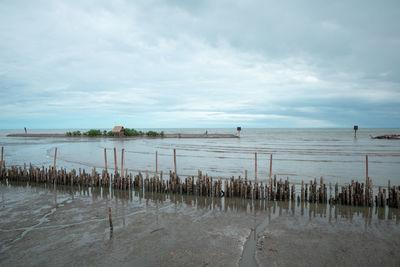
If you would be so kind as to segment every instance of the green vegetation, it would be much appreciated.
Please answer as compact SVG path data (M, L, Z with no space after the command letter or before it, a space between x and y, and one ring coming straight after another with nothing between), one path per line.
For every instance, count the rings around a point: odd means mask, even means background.
M87 132L85 132L81 133L80 131L66 132L67 137L68 136L83 136L81 135L93 137L98 136L114 136L114 134L112 131L108 131L106 130L102 131L97 129L91 129ZM162 137L164 136L164 132L162 130L161 132L151 131L144 132L135 130L136 129L125 128L124 135L127 136L143 136L145 135L151 137L161 136Z
M146 135L149 136L159 136L160 134L160 133L153 131L150 131L146 132Z
M151 137L158 136L164 136L164 132L163 131L161 132L151 131L145 132L136 130L132 128L133 129L127 128L125 128L124 135L127 136L142 136L146 135L147 136L153 136Z
M143 135L143 132L142 131L138 131L134 129L126 128L125 127L124 134L126 136L138 136Z
M66 132L66 135L69 136L80 136L81 134L81 132L79 131L75 131L71 132Z
M90 129L87 133L87 135L92 137L95 136L101 136L102 134L103 133L99 130L94 129Z

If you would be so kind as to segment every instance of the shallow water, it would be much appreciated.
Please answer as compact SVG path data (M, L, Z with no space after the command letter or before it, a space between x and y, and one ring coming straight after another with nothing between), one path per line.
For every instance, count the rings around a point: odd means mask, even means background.
M165 173L173 169L173 148L177 149L177 159L178 173L183 176L188 175L197 175L197 169L214 177L244 176L244 169L248 170L249 177L254 177L254 152L258 152L258 178L265 179L269 174L269 157L273 153L273 173L284 178L289 177L291 181L300 182L303 178L306 182L316 177L324 176L325 181L332 182L346 183L354 179L365 181L365 154L369 155L369 175L375 185L386 185L389 178L393 184L400 184L400 140L373 140L369 135L400 134L400 129L360 129L355 139L352 129L242 129L241 139L166 139L70 138L34 138L6 137L5 134L23 132L19 130L0 130L0 145L5 147L5 159L7 165L21 165L25 162L40 166L48 166L53 164L55 147L58 147L57 166L69 169L76 168L104 168L104 148L107 148L108 168L114 167L113 148L117 148L117 163L120 168L121 148L125 148L124 167L132 171L155 171L155 152L158 151L158 169ZM207 129L156 129L169 133L203 133ZM208 129L208 133L235 133L234 129ZM29 133L65 133L67 130L33 130Z

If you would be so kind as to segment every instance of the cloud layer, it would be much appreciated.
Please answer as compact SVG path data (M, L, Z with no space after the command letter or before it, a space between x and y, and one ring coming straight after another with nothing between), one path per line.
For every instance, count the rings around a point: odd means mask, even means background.
M400 4L396 1L335 1L331 3L316 1L210 1L121 1L1 1L0 7L0 128L18 128L26 126L32 128L103 127L122 124L132 127L234 127L238 125L245 127L351 127L354 123L365 127L400 127L400 17Z

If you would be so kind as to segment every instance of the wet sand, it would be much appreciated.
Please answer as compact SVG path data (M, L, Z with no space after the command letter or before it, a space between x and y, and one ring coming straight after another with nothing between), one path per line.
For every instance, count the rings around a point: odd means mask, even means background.
M391 223L388 221L356 217L350 218L339 217L330 219L322 215L300 216L285 214L272 221L258 239L256 255L257 262L261 266L400 266L400 223Z
M166 138L240 138L236 135L232 134L219 134L215 133L205 134L181 134L177 133L173 134L165 134L162 136L145 136L147 135L139 136L123 136L119 137L109 136L91 136L93 137L83 135L79 136L71 136L64 134L49 134L41 133L39 134L9 134L6 136L11 137L30 137L41 138L45 137L56 138L113 138L134 139L147 138L151 139Z
M258 264L267 266L308 266L312 264L329 266L346 265L359 266L366 265L399 265L400 218L399 210L336 207L330 211L327 205L295 205L290 202L255 202L239 199L207 198L190 196L145 194L135 191L109 191L38 185L2 185L0 186L1 198L0 223L0 264L5 266L40 265L111 265L134 266L250 266ZM107 208L112 208L114 230L110 232Z

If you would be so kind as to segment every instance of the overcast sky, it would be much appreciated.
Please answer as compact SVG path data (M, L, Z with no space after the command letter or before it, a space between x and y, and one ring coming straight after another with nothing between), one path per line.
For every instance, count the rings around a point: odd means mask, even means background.
M117 124L138 128L183 127L321 127L351 127L356 123L362 127L400 127L400 1L276 1L256 0L162 1L154 0L132 1L59 1L29 1L1 0L0 6L0 128L109 128Z

